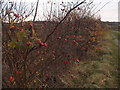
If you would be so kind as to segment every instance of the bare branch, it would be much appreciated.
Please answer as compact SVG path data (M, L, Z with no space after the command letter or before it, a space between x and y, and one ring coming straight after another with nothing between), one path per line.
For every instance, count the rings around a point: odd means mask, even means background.
M111 0L106 3L98 10L92 15L94 15L98 13L100 11L108 4L112 1L114 0Z
M33 21L34 23L37 13L39 0L37 0L36 8L34 17Z
M70 13L72 11L79 6L84 3L85 3L86 0L83 1L75 6L69 10L63 19L57 24L53 30L47 37L44 42L45 43L49 38L56 30L61 23L65 20Z
M85 3L86 0L85 0L81 2L69 10L63 19L57 24L53 30L47 37L44 42L45 43L49 38L57 29L60 24L65 20L70 13L72 11L79 6L84 3ZM32 51L37 49L43 46L34 47L36 46L32 47L27 53L27 55Z

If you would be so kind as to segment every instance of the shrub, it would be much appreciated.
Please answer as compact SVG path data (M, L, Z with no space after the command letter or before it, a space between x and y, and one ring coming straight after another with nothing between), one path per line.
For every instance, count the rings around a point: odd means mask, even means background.
M87 16L82 17L76 12L73 13L77 16L76 17L72 17L71 13L68 17L73 19L66 19L60 23L61 22L55 21L48 21L40 22L39 27L39 28L34 24L38 22L22 22L22 27L21 24L14 21L14 17L19 20L20 17L21 16L15 13L13 14L8 14L12 16L12 17L8 24L7 25L4 21L3 24L3 70L4 68L3 74L3 78L4 82L3 86L6 87L8 86L11 87L43 87L40 85L48 86L48 84L51 88L54 82L54 85L58 79L58 74L62 74L63 73L70 68L73 64L78 63L82 60L89 57L94 56L91 52L91 50L100 50L97 47L101 39L101 35L104 29L101 24L101 21L98 20L94 18ZM56 29L56 25L58 25L57 27ZM5 85L6 82L6 86Z

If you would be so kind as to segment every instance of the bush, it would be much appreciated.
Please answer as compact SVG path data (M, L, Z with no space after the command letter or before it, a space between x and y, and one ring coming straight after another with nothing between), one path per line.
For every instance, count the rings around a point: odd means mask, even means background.
M38 22L39 24L40 22L39 27L35 26L35 22L24 22L24 25L21 26L21 23L17 23L11 20L10 23L6 24L7 23L3 22L3 70L3 78L4 82L3 87L8 87L6 86L13 87L38 87L47 86L54 87L54 85L59 78L58 75L60 75L63 73L75 64L79 63L82 60L88 58L96 56L89 52L96 51L100 50L97 46L102 38L101 35L104 35L103 30L107 27L102 27L102 25L101 21L91 17L86 16L84 17L76 16L77 18L70 16L73 19L68 19L64 20L61 24L57 21L52 21ZM19 18L19 14L13 14L13 17ZM52 31L56 26L56 24L59 24L59 25L54 32ZM51 34L51 36L50 36L47 41L46 38ZM76 13L78 12L73 12Z

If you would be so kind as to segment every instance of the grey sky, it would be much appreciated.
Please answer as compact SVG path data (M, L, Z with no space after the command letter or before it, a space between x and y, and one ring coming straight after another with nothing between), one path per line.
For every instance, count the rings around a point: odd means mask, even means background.
M104 7L99 13L101 17L101 20L104 21L118 21L118 1L120 0L111 0L111 1L111 2ZM98 0L94 0L94 4L97 6L98 4L99 6L98 9L102 7L105 3L109 2L110 0ZM69 1L68 2L72 1L75 2L79 0L52 0L55 1L60 1L58 2L67 1L65 2ZM26 2L28 3L32 2L36 2L38 0L21 0ZM49 1L53 1L51 0L40 0L40 3L43 3L44 1L44 3ZM21 1L19 0L14 0L15 1ZM102 3L100 5L99 4L101 1ZM12 0L10 0L10 1L14 1ZM86 0L88 1L90 0Z

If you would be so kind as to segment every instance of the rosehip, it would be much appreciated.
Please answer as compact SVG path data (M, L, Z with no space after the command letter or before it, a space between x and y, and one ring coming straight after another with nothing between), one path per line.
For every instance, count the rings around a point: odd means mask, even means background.
M21 29L22 32L24 32L24 29Z
M73 35L74 38L77 36Z
M66 64L66 62L63 63Z
M11 82L13 81L13 77L11 75L9 78L10 83Z
M69 36L66 36L66 38L69 38Z
M66 41L67 41L67 39L63 39Z
M38 44L43 45L45 44L43 43L39 40L38 39Z
M45 74L46 78L49 78L49 75L47 74Z
M54 57L55 57L55 55L51 55Z
M47 47L47 44L45 43L43 43L43 46Z
M45 26L47 23L48 22L44 22Z
M34 25L30 24L31 27Z
M15 71L15 74L19 74L19 72L17 71Z
M77 41L73 40L71 41L74 43Z
M79 63L80 62L78 59L75 61Z
M14 26L10 26L10 29L14 29L16 27Z
M26 42L26 45L29 46L30 44L30 42Z
M18 14L14 14L14 15L17 19L19 16Z
M55 51L52 51L52 53L55 53Z

